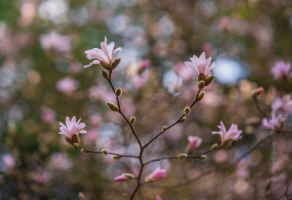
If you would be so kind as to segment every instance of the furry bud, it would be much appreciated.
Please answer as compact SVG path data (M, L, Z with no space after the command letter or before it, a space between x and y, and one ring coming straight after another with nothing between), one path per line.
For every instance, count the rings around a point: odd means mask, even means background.
M205 81L206 80L206 76L204 74L200 73L197 78L198 78L198 81Z
M117 160L121 158L121 156L117 155L113 155L112 158Z
M190 107L185 107L184 110L184 114L189 115L190 113Z
M105 155L109 154L107 153L109 152L105 149L102 149L101 152Z
M134 124L136 120L136 118L137 117L133 116L129 119L129 123L132 124Z
M186 117L182 117L179 121L181 123L185 122L186 121Z
M115 91L115 93L116 97L117 97L121 96L122 92L122 90L119 86Z
M202 100L205 94L205 91L203 91L199 93L197 100L200 101Z
M117 112L119 111L119 109L117 105L113 103L109 102L107 104L109 109L112 111Z
M185 153L181 153L183 154L179 154L178 157L179 159L183 159L187 157L187 154Z
M232 144L233 139L231 138L229 138L225 140L221 143L220 147L225 148L227 148L231 146Z
M211 146L211 150L218 149L219 147L220 146L216 143Z
M113 70L118 66L121 60L121 58L117 58L113 60L110 65L110 69Z
M197 85L200 90L204 88L205 86L205 82L204 81L201 81L197 82Z
M202 155L198 157L199 160L203 160L207 158L207 156L206 155Z
M103 79L104 77L107 81L109 78L108 73L105 71L100 72L102 73Z
M164 127L163 125L162 130L164 133L167 129L167 127L165 126Z
M215 77L216 76L212 75L208 77L207 78L205 82L205 86L206 86L210 85L215 79Z
M109 70L110 70L110 65L107 63L101 60L100 59L100 64L104 69Z

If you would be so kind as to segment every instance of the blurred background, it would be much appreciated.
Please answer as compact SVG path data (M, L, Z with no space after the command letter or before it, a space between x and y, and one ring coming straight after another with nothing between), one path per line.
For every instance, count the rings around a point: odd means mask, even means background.
M82 135L82 144L89 149L101 150L105 148L112 152L134 155L139 154L139 148L128 127L119 115L108 110L105 103L116 100L107 83L101 76L101 67L96 64L85 70L83 66L90 63L83 52L89 49L98 48L106 35L108 42L115 42L115 47L124 49L115 55L123 60L113 74L114 85L123 89L121 103L127 117L136 116L135 129L144 144L161 130L162 126L175 122L182 113L184 108L194 101L197 90L195 75L185 67L184 62L194 55L198 56L204 51L218 66L213 72L216 77L215 82L206 88L205 98L193 109L185 124L178 124L149 146L145 159L177 155L184 152L188 143L188 136L200 136L204 141L194 154L208 150L213 143L221 141L219 137L210 133L218 130L217 126L222 119L228 129L232 122L238 124L244 137L229 148L216 151L203 161L175 160L156 162L145 168L143 177L159 166L169 171L165 180L143 186L137 199L154 199L158 195L165 199L261 199L268 189L272 198L281 197L285 192L285 184L291 180L291 137L277 137L277 180L270 187L271 167L271 149L269 141L265 145L261 145L234 168L223 172L219 172L177 188L171 187L196 177L202 170L226 165L235 158L243 153L254 143L268 133L261 125L261 116L250 96L251 92L260 85L266 90L259 100L261 108L269 115L272 103L276 97L287 99L292 87L287 77L276 78L271 69L278 61L288 65L292 58L292 2L288 0L163 0L155 1L131 0L1 0L0 5L0 199L17 200L78 199L78 193L82 192L90 199L128 199L121 194L132 192L136 183L114 183L113 178L125 172L135 173L139 167L137 160L124 158L116 162L109 156L82 153L65 142L59 131L59 122L64 122L66 116L81 118L86 125L87 134Z

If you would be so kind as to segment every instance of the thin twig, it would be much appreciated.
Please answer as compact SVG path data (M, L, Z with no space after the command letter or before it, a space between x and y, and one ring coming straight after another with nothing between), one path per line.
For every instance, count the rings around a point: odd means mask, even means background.
M256 107L263 117L268 119L268 117L266 113L259 107L259 105L257 97L253 97L254 101L255 101Z
M116 155L122 157L136 158L137 160L139 157L140 156L127 155L119 154L111 152L107 152L105 155L107 154L112 155ZM82 152L87 153L93 153L100 154L104 154L103 152L99 151L90 150L84 147L80 146L78 148L82 149L80 150L86 150Z

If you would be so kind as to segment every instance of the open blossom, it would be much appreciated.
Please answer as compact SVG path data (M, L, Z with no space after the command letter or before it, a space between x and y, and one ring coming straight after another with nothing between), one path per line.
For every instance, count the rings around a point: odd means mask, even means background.
M201 145L202 141L202 139L200 137L196 136L189 136L188 139L189 142L187 148L187 152L193 152Z
M191 62L185 62L185 65L191 69L191 70L195 71L198 75L202 74L206 77L210 76L211 74L211 70L216 67L214 61L211 65L211 57L207 59L206 60L205 52L204 52L200 55L199 59L197 56L194 55L191 59L190 57Z
M44 50L53 50L57 52L61 52L65 53L70 51L71 49L71 40L69 36L63 36L58 34L58 33L54 31L40 37L40 39L41 45Z
M158 166L158 168L156 168L156 170L146 177L145 180L147 182L155 181L163 179L166 177L166 170L162 169L161 170Z
M88 65L84 66L84 68L90 67L91 65L96 64L100 64L100 61L102 61L107 64L109 65L113 59L113 55L117 52L122 50L120 47L114 50L114 42L112 42L109 44L107 44L107 39L105 36L104 42L101 42L101 49L95 48L88 50L85 51L86 57L90 60L95 59Z
M277 61L271 69L271 72L275 80L282 78L289 77L290 75L291 67L291 63L282 61Z
M226 132L226 128L223 122L221 121L220 120L220 125L217 127L221 130L217 132L212 132L212 134L219 134L221 138L221 145L225 143L223 142L226 141L230 140L230 143L226 144L226 147L230 146L233 140L234 141L239 139L243 136L241 136L242 131L240 130L238 130L238 126L236 124L232 124L229 130L227 131Z
M184 81L188 81L192 79L193 77L193 75L188 67L185 67L184 63L183 62L179 62L175 65L174 70L178 76L184 80Z
M60 127L61 125L59 134L63 134L66 135L65 138L65 140L69 143L74 146L75 142L76 143L78 144L80 140L79 137L79 133L84 134L88 132L84 130L81 130L86 126L84 123L80 123L81 119L79 119L76 123L76 119L75 115L70 121L70 119L67 115L66 120L66 125L62 124L64 123L59 122L60 125Z
M290 99L290 95L286 95L281 98L275 98L277 99L273 102L272 107L272 112L277 114L281 114L284 118L285 117L289 114L292 115L292 100Z
M281 124L282 116L280 115L276 116L275 113L272 113L272 118L270 119L264 118L262 121L262 125L265 129L272 130L277 130L281 129Z

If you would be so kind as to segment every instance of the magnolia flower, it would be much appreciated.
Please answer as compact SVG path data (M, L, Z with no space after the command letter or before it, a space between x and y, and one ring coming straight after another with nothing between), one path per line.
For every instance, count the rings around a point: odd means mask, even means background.
M105 36L104 42L101 42L101 49L95 48L85 51L86 57L90 60L95 59L88 65L84 66L84 68L90 67L91 65L96 64L100 64L101 61L108 65L112 62L113 58L113 53L114 55L117 51L121 51L122 50L121 47L118 48L114 50L114 42L112 42L109 44L107 44L107 39Z
M282 78L289 77L290 75L291 67L291 63L282 61L277 61L271 69L271 72L275 80Z
M67 78L64 78L58 81L56 85L56 88L60 91L66 94L67 95L71 95L79 86L79 82L69 77L65 77Z
M279 115L277 117L275 113L272 113L272 118L270 119L264 118L262 121L262 125L265 129L272 130L277 130L281 129L281 121L282 117L283 116Z
M202 139L200 137L196 136L189 136L188 139L189 142L187 148L187 152L193 152L201 145L202 141Z
M65 53L70 51L71 49L71 40L69 36L63 36L58 34L57 32L53 31L48 34L44 35L43 34L40 38L41 45L44 50L53 50L57 52L61 52Z
M232 143L232 141L234 141L239 139L243 136L239 135L243 132L240 130L238 130L238 126L236 124L232 124L229 130L227 131L226 132L226 128L223 122L221 121L220 120L220 125L217 127L221 130L217 132L212 132L212 134L219 134L221 138L221 146L228 148Z
M74 116L70 122L70 119L67 115L66 120L66 127L63 123L59 122L60 125L60 127L61 125L59 134L63 134L66 135L65 138L66 141L72 145L73 145L74 147L76 142L78 144L80 140L79 137L79 133L84 134L88 132L84 130L80 130L82 129L86 126L84 123L80 123L81 119L79 119L76 123L76 117Z
M147 182L156 181L162 179L164 179L166 176L166 170L162 169L161 170L158 166L158 168L156 168L156 170L146 177L145 180Z
M114 180L114 181L119 182L125 182L129 181L134 178L136 177L132 174L130 173L125 173L121 175L116 177Z
M211 75L211 69L215 68L216 67L214 61L211 65L211 57L207 59L206 60L205 52L204 52L200 55L199 59L197 56L194 55L191 59L190 57L191 62L185 62L185 65L198 74L198 77L201 74L207 77Z

